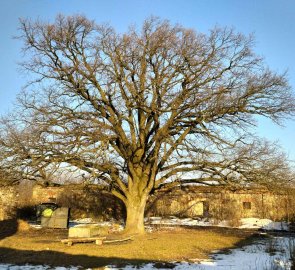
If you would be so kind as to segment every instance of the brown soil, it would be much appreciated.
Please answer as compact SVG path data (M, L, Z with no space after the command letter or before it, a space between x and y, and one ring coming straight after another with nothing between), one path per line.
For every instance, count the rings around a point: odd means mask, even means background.
M187 261L205 258L213 251L231 248L248 237L250 233L240 231L217 228L178 228L168 229L162 228L150 233L140 236L136 236L133 241L117 244L106 244L102 246L98 246L93 243L76 244L72 246L63 245L59 240L67 238L68 231L63 229L41 229L17 230L21 227L13 224L17 221L0 222L0 262L23 265L27 263L32 264L44 264L52 266L82 266L81 268L103 269L104 265L122 265L131 264L139 265L143 263L153 262L167 266L167 262L178 261ZM120 235L110 235L109 238L115 238Z

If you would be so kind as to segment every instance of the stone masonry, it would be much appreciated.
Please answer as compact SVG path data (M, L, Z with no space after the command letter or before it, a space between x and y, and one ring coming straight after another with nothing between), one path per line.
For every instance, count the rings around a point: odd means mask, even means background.
M195 218L200 217L205 217L212 218L218 221L223 220L236 220L243 217L247 217L268 218L274 220L285 220L290 221L294 220L295 214L295 198L292 194L273 192L262 189L241 189L233 190L216 187L188 186L169 191L159 192L151 196L146 207L146 216L168 216L191 217ZM98 186L92 185L88 186L72 185L67 186L53 187L42 187L38 186L32 187L32 191L22 194L22 189L10 187L0 188L0 220L6 219L14 215L17 209L25 208L29 206L33 206L41 203L54 202L61 206L67 207L71 208L71 218L85 218L89 217L98 219L107 220L111 218L120 219L124 218L125 212L124 205L115 197L103 191Z

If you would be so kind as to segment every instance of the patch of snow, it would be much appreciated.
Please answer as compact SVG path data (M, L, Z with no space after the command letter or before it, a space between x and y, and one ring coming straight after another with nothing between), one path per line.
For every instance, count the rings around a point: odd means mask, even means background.
M209 266L203 263L200 264L207 267L201 268L205 270L214 268L215 269L287 269L291 269L290 252L290 245L289 243L290 239L286 237L280 237L276 238L273 238L262 240L260 242L237 249L232 250L231 254L218 254L213 256L215 263L214 267ZM294 238L292 241L294 242ZM271 246L271 250L269 250Z
M225 227L230 227L229 222L226 220L222 220L224 221L221 221L218 223L214 225L213 223L212 226Z
M176 225L195 226L211 226L212 223L210 221L206 220L195 219L189 218L180 219L175 217L164 218L158 217L151 217L147 219L145 219L146 224L157 225Z
M145 221L149 220L156 221L156 220L160 220L163 218L161 217L148 217L150 218L145 218Z
M227 221L222 221L217 223L212 220L208 219L198 219L186 218L182 219L174 217L167 218L155 217L151 217L144 220L147 225L152 225L183 226L181 225L190 226L211 226L226 227L230 227L229 222ZM242 225L237 228L244 229L260 229L269 230L288 231L289 227L288 223L284 222L275 222L269 219L249 218L242 218L240 221Z
M241 221L242 225L238 227L241 228L260 228L266 230L281 230L288 231L289 229L288 223L284 222L275 222L269 219L250 218L242 218Z
M31 227L35 229L40 229L43 227L39 224L30 224L29 222L30 227Z
M178 226L211 226L226 227L230 227L229 222L225 220L217 223L212 219L204 218L195 218L197 219L189 218L185 218L181 219L173 216L169 217L153 217L145 218L146 229L149 231L153 229L150 225ZM240 221L241 225L236 228L245 229L257 229L270 230L285 231L289 231L289 224L286 222L275 222L269 219L249 218L242 218ZM69 227L86 224L90 224L102 226L116 227L117 230L123 230L123 224L117 224L113 221L106 221L96 222L89 218L79 219L73 220L69 222ZM37 229L42 228L41 225L37 224L30 223L30 226Z
M211 260L202 260L202 262L201 260L199 264L211 266L215 266L216 264L217 263Z
M85 224L89 223L93 223L93 219L91 218L82 218L80 219L72 220L72 222L77 223L81 223Z
M263 239L254 244L231 250L231 254L214 254L211 259L203 260L191 259L194 263L185 262L175 263L175 267L172 269L181 270L192 270L196 269L205 270L225 270L230 269L235 270L263 269L292 270L292 264L290 256L290 240L295 244L295 239L291 239L286 237L278 237L276 238L269 238ZM115 266L108 266L107 269L116 270L121 269L125 270L138 269L146 270L157 269L167 269L151 263L140 266L134 266L130 265L123 268L122 267L118 268ZM269 252L269 245L276 251L274 252Z
M110 230L114 232L117 231L122 231L124 228L125 227L121 224L116 223L113 221L106 221L96 222L94 221L90 218L84 218L86 219L81 219L73 220L69 222L69 227L77 227L87 225L99 226L103 226L110 227Z

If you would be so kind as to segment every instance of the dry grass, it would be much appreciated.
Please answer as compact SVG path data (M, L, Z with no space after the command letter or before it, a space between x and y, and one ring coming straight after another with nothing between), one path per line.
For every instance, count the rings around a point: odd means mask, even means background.
M31 228L27 221L20 219L16 222L18 222L18 225L17 230L20 231L29 231Z
M60 243L60 240L67 237L67 230L42 229L38 230L21 231L0 240L0 261L19 264L27 263L38 264L46 264L54 266L61 265L81 265L84 267L101 267L108 264L117 263L127 263L138 264L148 262L165 262L189 260L207 258L210 253L214 250L219 250L233 247L240 241L249 236L235 231L216 229L186 229L182 228L173 230L165 229L140 236L135 237L133 241L122 244L117 244L98 246L94 244L77 244L69 247Z

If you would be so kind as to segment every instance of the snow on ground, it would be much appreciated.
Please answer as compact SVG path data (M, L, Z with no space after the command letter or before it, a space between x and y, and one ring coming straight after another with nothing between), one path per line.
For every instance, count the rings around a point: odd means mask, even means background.
M257 243L240 248L231 250L230 254L214 254L210 260L191 259L191 261L195 261L195 263L191 263L185 262L175 263L175 267L172 269L179 270L193 270L195 269L204 270L257 270L270 269L283 270L291 270L292 265L290 252L295 248L295 239L286 237L277 237L275 238L268 238L259 240ZM118 268L115 266L108 266L104 269L113 270L121 269L125 270L138 269L146 270L157 269L167 269L167 267L161 267L152 263L151 263L140 266L134 266L130 265L123 268Z
M242 225L238 227L241 228L261 228L265 230L280 230L287 231L289 230L289 226L288 223L284 222L275 222L269 219L248 218L242 218L241 221Z
M123 224L119 224L114 221L115 220L107 221L94 222L91 218L86 218L88 219L82 219L74 220L69 222L69 227L76 227L88 225L93 225L104 226L109 227L109 231L111 232L115 232L122 231L124 228Z
M89 225L92 225L105 226L109 227L111 231L122 231L124 228L123 224L119 224L114 221L115 220L107 221L96 221L91 218L85 218L81 219L71 220L69 223L69 228L74 227ZM42 227L41 225L36 223L37 222L29 222L29 225L33 228L37 229L41 229Z
M197 226L212 226L213 224L213 223L205 219L196 219L188 218L180 219L176 217L165 218L159 217L151 217L145 219L145 223L153 225L174 225Z
M199 218L198 219L186 218L181 219L173 216L164 218L162 217L153 217L145 218L145 223L148 231L153 229L149 225L177 226L210 226L227 227L231 227L228 221L223 221L217 222L212 219L204 218L203 219ZM249 218L242 218L240 221L241 225L235 228L246 229L259 229L275 231L288 231L289 227L288 223L284 222L275 222L269 219ZM69 222L69 227L88 224L104 226L112 227L116 230L123 230L124 227L123 224L119 224L114 221L102 221L98 222L90 218L81 219L73 220ZM31 223L30 225L35 228L41 228L41 225Z
M291 269L291 257L290 252L293 251L295 239L286 237L275 237L277 238L260 239L257 243L240 248L232 250L230 254L217 254L212 257L212 260L209 265L205 262L201 262L200 268L205 270L210 269L218 270L225 269Z
M228 221L222 221L217 223L212 220L208 219L194 219L190 218L180 219L176 217L167 218L157 217L151 217L145 219L145 223L152 225L165 225L170 226L174 225L195 226L213 226L226 227L230 227ZM275 230L279 230L288 231L289 229L288 223L284 222L275 222L269 219L249 218L244 218L240 220L241 225L236 228L247 229L252 229Z
M89 223L93 223L93 219L91 218L82 218L74 220L72 222L85 224Z

